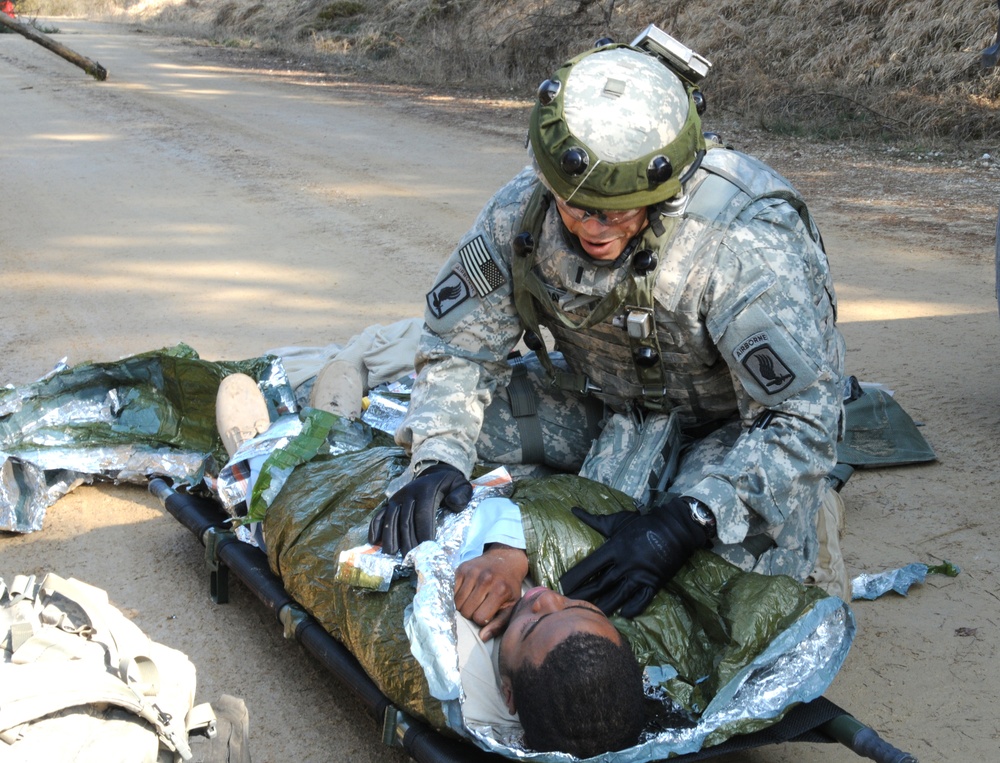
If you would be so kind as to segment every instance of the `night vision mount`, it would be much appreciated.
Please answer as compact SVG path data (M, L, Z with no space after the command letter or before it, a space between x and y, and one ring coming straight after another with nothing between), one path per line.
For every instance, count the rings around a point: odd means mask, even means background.
M649 24L632 42L630 46L646 51L655 55L680 76L691 84L696 85L708 74L711 64L707 59L692 50L653 24Z

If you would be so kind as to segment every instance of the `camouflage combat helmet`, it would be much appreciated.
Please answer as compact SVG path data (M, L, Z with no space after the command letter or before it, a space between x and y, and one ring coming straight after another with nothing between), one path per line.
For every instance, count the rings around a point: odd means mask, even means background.
M705 147L699 115L702 96L693 84L685 82L658 57L628 45L611 44L592 49L566 62L552 77L541 84L531 116L529 131L530 149L545 181L555 193L575 206L597 209L622 210L657 204L682 193L682 177L697 163Z

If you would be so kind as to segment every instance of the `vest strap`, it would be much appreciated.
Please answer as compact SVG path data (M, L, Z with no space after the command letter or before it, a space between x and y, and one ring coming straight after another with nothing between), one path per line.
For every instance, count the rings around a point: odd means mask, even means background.
M511 409L519 430L522 454L521 459L522 463L544 463L545 459L544 444L541 426L537 413L537 406L533 388L527 376L527 371L522 358L517 358L512 361L512 376L507 388Z

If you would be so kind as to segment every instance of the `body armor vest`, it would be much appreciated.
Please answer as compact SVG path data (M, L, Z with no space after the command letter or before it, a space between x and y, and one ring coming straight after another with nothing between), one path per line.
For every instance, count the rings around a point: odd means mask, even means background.
M618 410L637 406L656 411L675 411L686 428L728 418L736 411L736 398L730 369L714 345L722 328L713 338L700 312L700 299L712 277L717 249L733 220L753 201L768 196L790 201L819 241L802 200L786 181L760 162L738 153L719 148L709 152L684 201L675 208L665 207L641 236L622 265L612 268L588 268L605 274L590 289L576 285L566 260L574 259L579 282L579 258L561 258L564 267L537 254L566 247L560 218L546 214L552 196L540 183L521 218L520 233L514 238L514 301L529 338L542 324L549 330L572 371L568 374L554 370L541 341L530 344L561 387L594 394Z

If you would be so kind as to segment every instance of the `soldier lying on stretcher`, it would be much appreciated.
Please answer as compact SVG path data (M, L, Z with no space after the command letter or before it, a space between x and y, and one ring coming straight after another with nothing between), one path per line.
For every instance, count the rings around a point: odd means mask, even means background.
M759 649L744 642L749 629L731 623L742 612L765 624L762 645L825 597L787 578L745 574L709 552L697 555L669 590L661 591L641 618L606 617L596 606L557 594L559 576L602 542L604 538L569 510L579 504L607 519L633 511L634 503L625 495L570 474L515 484L513 498L490 498L462 513L471 518L454 563L454 607L458 613L457 652L461 671L463 732L485 730L516 749L558 750L585 757L638 744L650 717L640 665L676 668L675 686L683 687L680 704L700 713ZM406 459L400 448L372 448L329 459L318 458L296 467L261 521L269 562L294 598L355 655L389 699L440 728L455 728L440 716L440 702L416 703L412 697L429 692L424 674L413 656L401 614L414 602L413 586L396 583L383 597L353 590L333 580L339 552L365 542L372 513L381 504L387 484L405 469ZM231 375L220 388L219 421L224 442L239 429L222 420L230 403L242 397L229 389L240 377ZM252 380L244 378L247 399L258 394ZM244 428L249 436L267 426L266 422ZM847 650L833 658L832 677ZM526 579L549 586L527 588ZM705 609L710 625L697 621ZM849 642L852 624L841 640Z
M646 722L642 670L626 640L603 612L588 602L570 599L544 586L527 587L529 565L518 506L506 498L493 498L477 507L455 571L455 606L461 616L457 618L459 659L466 701L462 709L467 722L505 729L507 735L523 733L526 746L533 750L567 752L582 758L635 745ZM225 379L219 392L219 428L231 456L245 436L265 428L266 405L251 377L236 374Z

